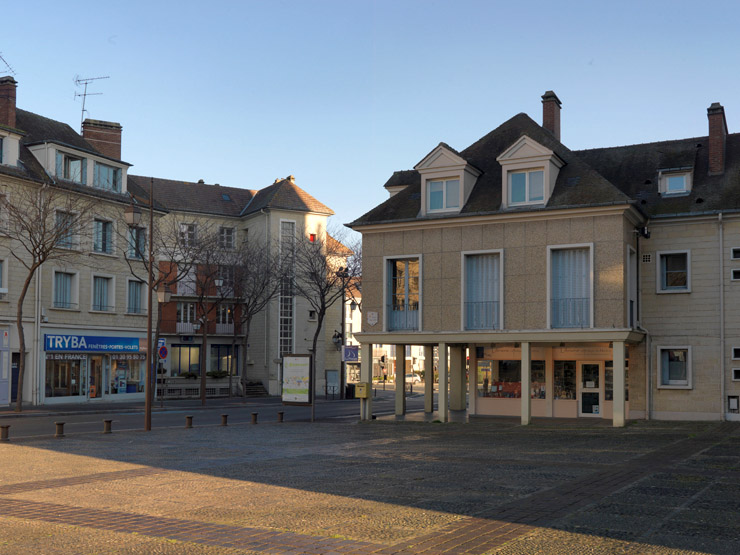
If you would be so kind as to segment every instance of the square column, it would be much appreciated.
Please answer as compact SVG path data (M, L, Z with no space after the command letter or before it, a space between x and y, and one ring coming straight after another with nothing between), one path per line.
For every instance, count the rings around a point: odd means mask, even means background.
M447 343L440 343L438 346L438 370L439 378L438 405L439 419L443 422L449 422L448 403L448 364Z
M405 345L395 345L396 352L395 359L395 416L403 416L406 411L405 382L405 363L406 359L405 354Z
M625 387L625 346L624 342L613 341L613 348L613 427L624 427L626 418Z
M360 399L360 420L372 420L372 343L361 343L361 349L360 382L369 384L369 396L365 399Z
M531 351L529 342L521 342L521 425L529 425L531 422Z
M476 414L476 405L478 392L477 391L477 381L478 377L477 373L478 369L477 349L475 344L468 344L469 355L468 390L469 404L468 413L472 415Z
M433 402L434 364L433 346L429 345L424 345L424 355L425 359L424 366L425 373L424 394L424 413L432 413L434 404Z
M466 410L465 369L465 349L459 345L450 346L450 393L449 406L450 410L461 411Z

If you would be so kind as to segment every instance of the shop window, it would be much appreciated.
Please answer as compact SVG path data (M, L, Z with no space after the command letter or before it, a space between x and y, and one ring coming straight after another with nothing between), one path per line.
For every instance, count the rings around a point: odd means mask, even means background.
M531 363L530 374L531 378L531 399L546 399L546 380L545 361L533 361Z
M497 367L494 365L492 372L492 376L490 386L490 396L498 398L521 398L521 361L517 360L503 360L498 362Z
M145 381L146 355L130 353L117 353L110 355L112 368L110 374L110 381L109 385L111 394L140 393L144 391Z
M70 360L46 360L46 367L45 392L45 398L68 397L81 395L82 391L83 366L85 362L83 355L62 355L70 358Z
M177 344L172 346L171 353L172 358L170 367L172 376L177 376L190 373L200 375L200 345L179 345Z
M613 361L605 361L605 376L604 380L605 384L605 401L613 401ZM629 401L629 360L625 358L625 401Z
M212 372L229 373L231 370L233 376L239 376L239 347L234 345L234 356L232 357L232 345L219 345L217 344L210 347L210 371ZM234 365L233 369L231 368L232 360Z
M576 361L554 361L554 399L567 400L574 400L576 397Z

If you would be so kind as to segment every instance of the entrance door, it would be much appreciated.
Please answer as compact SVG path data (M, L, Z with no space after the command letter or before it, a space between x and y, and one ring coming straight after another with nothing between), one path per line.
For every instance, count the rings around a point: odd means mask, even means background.
M601 374L601 363L597 362L581 362L579 366L579 372L580 376L579 383L579 416L596 417L600 417L603 404L603 380Z
M101 398L103 394L104 381L103 380L103 356L90 356L88 397L91 399L96 398Z

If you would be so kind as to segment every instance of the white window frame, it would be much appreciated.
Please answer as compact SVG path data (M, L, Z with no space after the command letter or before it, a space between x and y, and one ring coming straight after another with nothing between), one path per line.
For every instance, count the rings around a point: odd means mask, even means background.
M222 249L233 250L236 244L236 230L234 227L224 226L219 226L219 245ZM224 240L226 236L225 237L224 233L227 229L231 232L230 239L230 244L226 244Z
M92 272L90 280L90 307L89 311L94 313L109 314L114 314L116 310L115 302L116 298L116 285L115 276L111 274L107 274L96 272ZM96 277L107 279L109 280L107 305L111 310L98 310L93 308L95 304L94 299L94 285Z
M691 251L687 249L677 250L656 251L656 294L680 294L691 293ZM671 255L674 254L686 254L687 276L687 284L685 288L665 289L662 288L662 282L663 274L662 263L663 255Z
M593 329L595 325L594 274L594 243L578 243L576 244L547 245L546 275L547 285L547 300L546 307L547 329L556 329L560 330L575 329ZM590 276L589 274L590 316L590 325L586 328L553 328L551 318L551 298L552 294L551 287L551 266L552 250L558 250L581 249L588 248L589 252Z
M512 207L532 205L545 205L547 182L546 184L547 174L544 167L531 167L533 168L513 169L508 170L507 175L507 191L508 205ZM512 201L512 175L521 173L524 173L526 177L525 190L525 201L521 202L516 202ZM543 178L543 188L542 199L538 200L530 200L530 173L534 172L542 172Z
M464 182L461 175L453 175L455 176L439 177L428 177L425 182L425 189L427 213L459 212L461 210L462 204ZM431 193L430 188L432 182L442 182L442 208L432 209L430 206L430 197ZM457 206L448 207L447 183L451 181L457 181L458 185Z
M122 193L123 183L123 172L121 168L95 160L92 160L93 164L93 178L92 183L94 188L118 193ZM113 171L114 178L117 175L117 181L115 185L119 186L117 190L114 186L106 187L97 182L98 171L97 170L99 166Z
M147 283L143 281L130 277L128 277L126 281L126 296L125 313L129 315L139 316L143 316L147 315L147 304L146 300L147 287ZM140 312L129 312L130 304L130 297L129 284L132 282L140 283L142 288L142 293L140 301L141 305L140 307Z
M109 218L101 216L94 215L92 221L92 244L91 253L97 255L103 256L116 257L116 223ZM103 252L96 250L95 245L96 238L95 229L95 222L97 221L106 222L111 224L110 244L111 248L110 252Z
M178 310L179 306L176 306L176 323L185 324L192 324L199 323L198 313L197 308L197 303L193 301L177 301L177 305L192 305L193 308L192 319L191 321L189 317L190 315L190 310ZM188 318L182 321L178 316L183 314L188 314Z
M740 268L734 268L730 269L730 280L733 281L740 281Z
M732 359L733 361L738 360L740 360L740 347L734 345L731 349L731 353Z
M732 247L731 250L731 260L740 260L740 247Z
M183 247L191 248L196 245L198 240L197 225L195 222L179 222L179 239ZM192 226L192 238L191 240L190 233L190 226Z
M692 189L693 174L691 171L681 170L668 171L659 171L659 187L661 195L666 196L676 196L687 195ZM668 179L674 177L678 177L680 176L684 178L684 190L670 192L668 189Z
M293 353L296 351L297 331L297 320L296 316L297 304L297 296L294 289L290 298L291 307L290 310L291 316L291 320L290 324L291 334L290 338L283 337L281 328L282 322L281 304L283 297L288 299L288 297L282 295L280 291L277 296L278 315L277 319L276 334L278 356L282 356L282 339L290 339L291 348L288 352ZM295 219L280 218L279 220L277 233L278 237L278 247L280 260L283 260L283 248L282 227L283 223L293 223L293 234L292 238L293 244L293 253L295 256L295 251L299 238L299 228L298 223ZM294 268L290 271L294 272Z
M59 151L62 153L62 179L75 183L85 185L87 184L87 176L83 174L83 166L86 170L87 163L85 161L85 157L63 151ZM69 161L70 160L80 161L80 180L74 179L74 177L67 177Z
M143 261L148 255L149 242L148 241L148 227L142 224L135 226L131 226L127 225L126 234L125 257L129 260L134 260ZM131 256L131 229L140 229L144 231L144 248L141 257L135 256Z
M467 281L465 272L466 264L466 257L470 256L490 254L497 254L499 258L499 326L493 329L501 330L505 328L504 324L505 320L504 308L505 304L504 291L504 249L492 249L488 250L483 250L461 251L461 274L462 278L461 283L461 310L460 331L466 331L466 316L465 309L466 289L465 285ZM471 330L474 331L482 331L480 330Z
M8 295L8 274L9 258L5 257L6 258L0 258L0 280L1 278L0 286L0 302L9 302Z
M680 345L676 346L670 345L656 345L656 356L657 370L656 374L657 386L658 389L671 389L688 390L693 389L692 381L693 375L692 369L693 365L692 348L690 345ZM687 350L687 366L686 370L687 384L662 384L662 351L666 350Z
M390 330L391 331L401 333L411 331L421 331L423 328L423 256L420 252L415 254L399 254L391 256L384 256L382 270L383 296L383 331L389 331L389 325L390 316L387 309L388 293L388 265L390 261L397 260L418 259L419 267L419 293L418 326L417 330Z
M731 375L732 381L736 382L740 382L740 368L736 367L734 367L730 370L732 370L732 374Z
M79 296L79 271L74 271L64 268L53 267L51 274L51 290L52 294L51 298L50 309L57 310L78 312L80 311ZM72 279L70 295L71 299L70 304L75 305L76 308L55 307L56 291L56 281L55 277L57 273L63 273L72 275Z

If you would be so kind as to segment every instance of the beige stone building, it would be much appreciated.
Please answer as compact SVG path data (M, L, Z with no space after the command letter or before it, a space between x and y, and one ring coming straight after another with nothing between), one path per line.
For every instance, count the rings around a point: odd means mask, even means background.
M737 419L740 390L740 341L736 311L740 282L740 135L728 134L723 107L714 103L708 111L708 137L573 152L560 142L560 100L549 90L543 98L543 126L520 113L460 152L442 142L411 170L395 172L385 186L391 197L350 225L363 234L363 292L362 361L371 360L372 344L423 345L429 362L438 349L440 418L466 410L469 414L519 416L525 424L533 417L584 417L612 419L615 426L623 426L626 419ZM395 413L405 413L403 388L398 385ZM427 412L432 410L432 383L426 380ZM363 363L361 380L370 382L371 366ZM371 416L371 399L361 405L364 419ZM409 371L397 363L398 372Z

